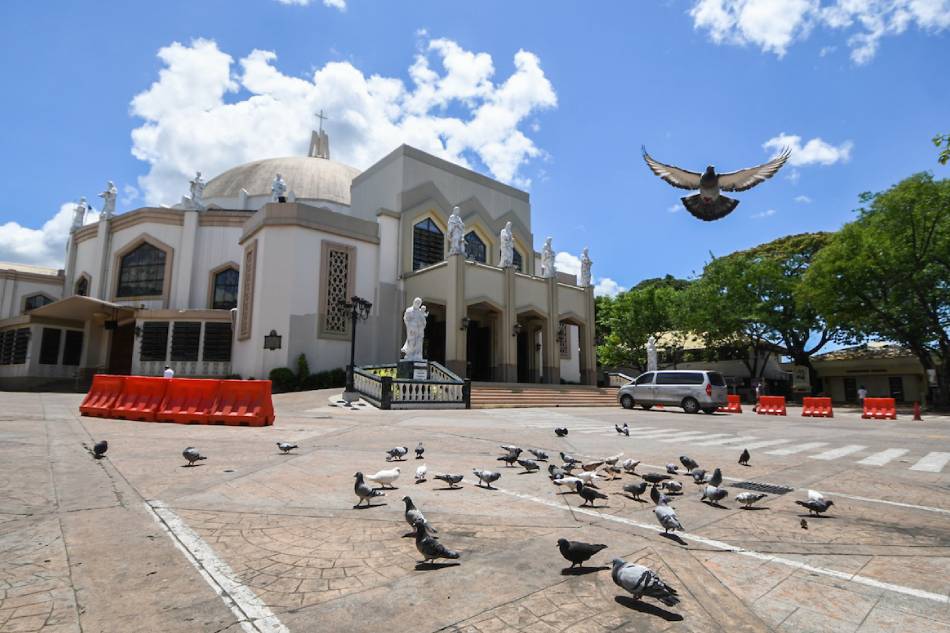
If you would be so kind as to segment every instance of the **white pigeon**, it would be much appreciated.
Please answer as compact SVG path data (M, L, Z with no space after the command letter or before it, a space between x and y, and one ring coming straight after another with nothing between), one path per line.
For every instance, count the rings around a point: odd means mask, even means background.
M607 457L602 461L608 465L616 465L618 461L622 458L624 452L622 452L612 456Z
M629 473L634 473L636 467L640 464L640 460L635 460L631 458L623 460L622 465L623 469Z
M743 492L735 496L737 502L741 503L744 507L748 508L759 501L763 499L768 495L764 494L759 494L752 492Z
M576 487L576 483L579 482L583 483L581 479L571 476L567 476L552 480L554 484L560 486L564 485L565 486L572 490Z
M684 531L684 528L678 519L674 510L666 504L665 500L661 497L660 503L656 506L654 511L657 519L660 524L664 529L665 533L669 533L670 530L677 530Z
M824 499L823 495L819 492L814 490L809 489L807 493L809 500L819 501L823 501Z
M379 484L384 488L388 487L393 488L392 484L400 475L400 467L396 467L388 470L382 470L372 475L366 475L365 478L371 481L373 481Z
M416 483L420 483L426 481L427 473L427 466L424 464L416 468L415 477Z
M581 480L584 484L590 485L602 479L602 478L598 476L596 472L592 471L582 471L577 473L576 473L575 477Z

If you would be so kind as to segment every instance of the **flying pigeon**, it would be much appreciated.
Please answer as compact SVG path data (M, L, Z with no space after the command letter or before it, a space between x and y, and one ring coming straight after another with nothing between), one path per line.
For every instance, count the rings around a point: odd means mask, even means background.
M370 504L370 499L375 497L384 496L386 494L371 487L364 482L364 476L362 472L356 472L354 475L355 478L354 491L360 500L355 507L359 507L365 500L368 507Z
M672 463L670 463L666 465L666 470L668 474L674 475L679 474L678 471L678 466Z
M421 483L426 481L427 475L427 466L424 464L416 468L415 477L415 484Z
M289 453L292 450L298 448L298 445L285 442L277 442L276 444L282 453L285 454Z
M690 472L697 468L698 468L698 463L690 457L684 455L679 458L682 465L686 468L687 472Z
M528 452L534 456L537 461L547 461L549 457L545 451L538 449L528 449Z
M434 475L434 478L440 480L445 481L449 486L449 487L454 489L457 485L457 484L461 482L463 478L463 474L448 474L442 473Z
M200 454L196 448L192 447L188 447L183 450L182 455L188 462L187 466L193 466L196 461L202 460L206 460L208 458L205 456Z
M707 485L703 491L700 499L711 501L712 503L717 504L728 495L728 491L723 488L720 488L714 485Z
M652 484L657 484L663 481L672 479L670 475L653 472L649 472L639 476L644 480Z
M96 459L100 459L104 456L108 449L108 442L105 440L100 440L94 444L93 449L93 454Z
M682 492L682 483L674 480L666 481L661 483L661 486L669 492L674 493L678 493Z
M656 599L668 606L675 606L679 601L676 590L666 584L651 570L643 566L626 562L618 557L612 560L612 569L611 576L615 584L629 592L635 599L639 600L645 595Z
M744 508L749 508L753 505L767 496L766 494L759 494L751 492L744 492L736 495L736 501L743 505Z
M578 495L586 501L581 505L586 505L590 503L592 507L595 507L595 499L607 499L609 496L590 486L584 485L582 482L578 481L575 485Z
M525 472L535 472L539 470L539 466L534 460L526 459L518 459L517 462L520 465L525 469Z
M422 442L420 441L415 448L415 453L416 459L423 459L423 454L425 450Z
M472 471L479 480L479 485L481 488L483 483L489 489L493 489L491 483L500 479L501 473L495 471L476 469Z
M639 500L640 495L644 493L648 485L647 481L636 482L628 483L623 485L623 490L633 496L634 500Z
M814 513L815 517L827 511L834 503L833 501L824 499L809 499L806 501L796 500L795 503L808 509L810 513Z
M382 488L386 488L387 486L391 489L396 489L392 485L395 480L400 476L400 469L397 467L389 470L381 470L372 475L366 475L366 479L373 481L381 485Z
M716 467L709 479L709 484L718 487L722 482L723 477L720 468Z
M640 461L629 458L622 461L622 466L625 471L632 474L635 474L635 468L639 465Z
M661 502L655 507L654 512L657 519L660 524L668 534L670 530L676 530L685 531L677 517L674 509L668 506L667 503L663 502L661 496Z
M557 542L557 545L562 557L571 563L570 568L580 565L580 567L594 555L607 548L606 544L591 544L578 541L570 541L561 537Z
M558 427L554 429L556 436L560 437L564 437L568 435L568 429L563 427Z
M741 465L746 466L750 465L748 463L751 457L749 451L746 449L744 449L739 458L738 463Z
M721 191L745 191L774 176L790 157L790 149L786 149L780 154L764 164L728 173L716 173L715 166L707 165L705 172L701 174L658 162L649 155L642 147L643 158L652 172L674 187L690 190L699 190L700 193L680 198L686 208L696 218L706 221L711 221L723 218L735 209L740 201L721 195Z
M414 522L415 531L415 543L417 549L423 557L423 562L435 562L433 561L440 558L451 559L457 559L461 556L457 551L451 550L442 544L437 538L430 535L427 529L427 523L423 520Z
M391 461L395 460L399 461L403 460L409 449L404 446L398 446L394 447L387 451L387 456L386 461Z
M404 517L406 521L411 527L415 527L416 523L420 522L424 525L425 529L433 533L437 533L439 531L429 524L421 511L414 504L409 496L403 496L402 499L405 504L405 508Z

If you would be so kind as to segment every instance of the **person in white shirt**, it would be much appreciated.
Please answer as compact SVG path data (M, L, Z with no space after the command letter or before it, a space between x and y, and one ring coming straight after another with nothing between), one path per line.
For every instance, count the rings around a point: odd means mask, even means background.
M164 373L163 374L166 379L174 378L175 371L169 366L167 364L164 369Z
M864 385L861 385L857 392L858 398L860 403L863 404L868 392Z

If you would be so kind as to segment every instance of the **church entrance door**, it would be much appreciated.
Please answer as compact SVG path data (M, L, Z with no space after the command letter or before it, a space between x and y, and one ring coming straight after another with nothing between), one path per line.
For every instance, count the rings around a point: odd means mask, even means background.
M522 331L517 334L517 380L519 383L532 382L530 375L529 346L529 337L527 332Z
M492 381L492 365L491 360L492 346L491 327L472 320L468 326L466 334L466 357L468 361L468 378L474 381Z
M132 365L132 358L134 346L134 330L135 322L131 320L128 324L120 325L114 330L112 330L112 338L109 357L109 374L127 375L131 373Z

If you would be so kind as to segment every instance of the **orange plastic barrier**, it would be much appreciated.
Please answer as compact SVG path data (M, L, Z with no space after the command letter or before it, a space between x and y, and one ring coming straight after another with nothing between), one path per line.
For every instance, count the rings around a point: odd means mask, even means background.
M864 402L862 418L867 419L890 419L897 420L896 409L896 403L894 398L869 398L865 397Z
M93 376L93 381L90 389L79 408L82 415L101 417L111 417L111 407L121 393L126 377L120 376L98 374Z
M171 380L155 377L127 376L125 379L124 388L110 409L110 417L142 421L155 421L157 412L165 394L166 389Z
M833 418L833 411L831 397L803 397L802 417L822 417Z
M272 425L274 421L274 411L271 396L271 382L267 380L246 381L232 380L221 380L219 388L217 398L208 417L209 422L217 424L221 423L229 425L258 426Z
M760 396L756 411L760 415L775 415L786 416L786 404L784 396Z
M183 379L176 378L170 379L163 399L156 414L156 419L162 421L173 421L178 423L193 424L207 423L209 416L219 392L221 380L209 379Z
M740 396L736 394L727 394L728 402L727 406L718 408L718 412L735 413L742 413Z

